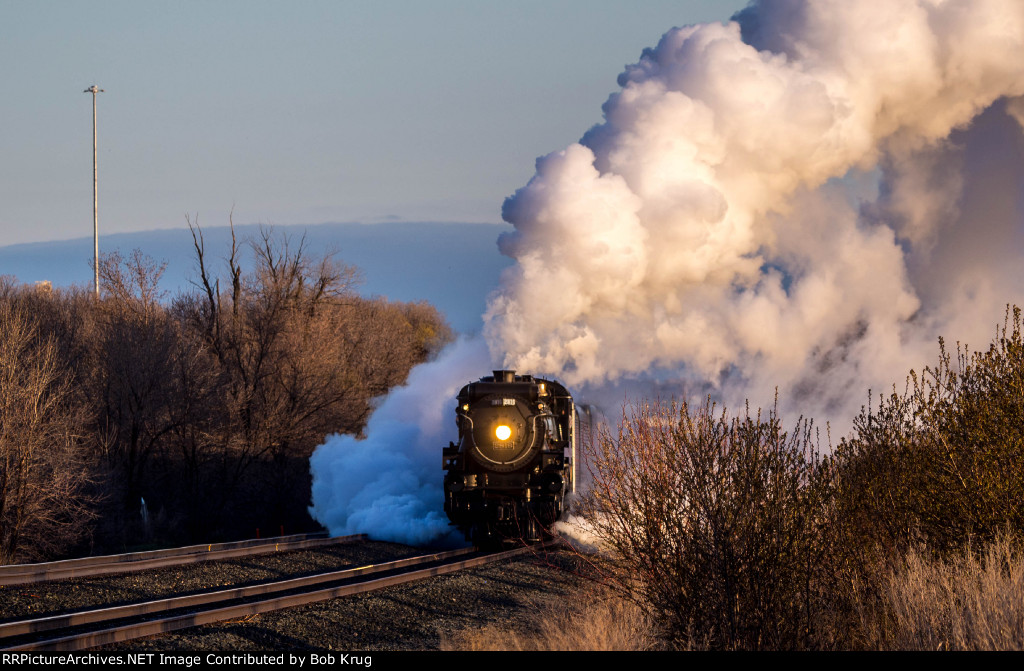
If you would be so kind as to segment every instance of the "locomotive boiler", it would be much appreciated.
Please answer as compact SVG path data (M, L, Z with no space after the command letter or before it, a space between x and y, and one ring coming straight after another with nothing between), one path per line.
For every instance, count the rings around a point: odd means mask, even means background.
M456 413L459 439L443 449L445 510L452 524L460 528L467 538L479 546L493 546L506 542L540 540L565 511L566 498L575 488L577 414L572 395L557 381L516 374L510 370L497 370L492 375L465 385L458 394Z

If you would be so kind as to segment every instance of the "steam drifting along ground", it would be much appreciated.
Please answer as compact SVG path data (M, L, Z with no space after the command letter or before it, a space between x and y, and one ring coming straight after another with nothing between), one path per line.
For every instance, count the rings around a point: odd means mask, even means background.
M311 514L334 534L367 533L380 540L392 540L415 545L460 543L461 536L451 534L443 507L440 449L453 437L452 400L465 381L481 375L480 371L489 369L490 357L482 340L459 339L436 359L413 369L407 384L385 398L369 420L365 438L348 435L333 435L312 454L310 466L313 476Z
M1024 302L1022 201L1024 174L1024 4L1013 0L766 0L749 5L730 22L672 29L619 77L620 90L604 104L604 122L586 132L580 142L538 160L536 176L506 201L502 216L516 228L499 239L500 250L515 260L484 315L486 338L494 359L523 372L553 375L597 398L626 381L714 393L730 405L770 403L778 386L783 411L829 421L841 434L868 393L900 384L907 370L935 360L937 336L979 344L990 340L1007 302ZM461 380L416 378L436 395L487 372L470 366ZM423 412L424 432L438 423ZM422 504L440 511L440 497ZM430 409L448 410L449 397ZM325 511L314 490L314 510Z

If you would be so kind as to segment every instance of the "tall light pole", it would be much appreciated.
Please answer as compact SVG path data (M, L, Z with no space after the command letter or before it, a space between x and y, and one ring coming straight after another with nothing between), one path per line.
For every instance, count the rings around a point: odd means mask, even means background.
M93 170L94 192L94 287L97 300L100 294L99 285L99 268L98 227L98 191L97 168L97 117L96 94L105 91L102 89L98 89L97 85L93 85L84 92L93 94Z

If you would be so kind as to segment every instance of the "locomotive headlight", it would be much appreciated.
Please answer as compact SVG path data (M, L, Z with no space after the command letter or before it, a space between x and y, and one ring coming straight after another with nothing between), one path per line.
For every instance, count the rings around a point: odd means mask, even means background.
M504 441L508 440L512 432L510 427L506 425L498 425L495 430L495 435L499 440Z

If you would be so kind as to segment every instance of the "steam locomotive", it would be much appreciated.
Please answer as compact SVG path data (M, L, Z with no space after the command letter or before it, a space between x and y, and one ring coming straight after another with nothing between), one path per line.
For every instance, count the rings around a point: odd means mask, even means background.
M452 524L460 528L468 540L481 547L495 546L507 542L539 540L564 513L567 496L575 491L577 413L573 399L565 387L556 381L516 374L510 370L497 370L493 375L465 385L457 396L456 420L459 440L443 449L445 510Z

